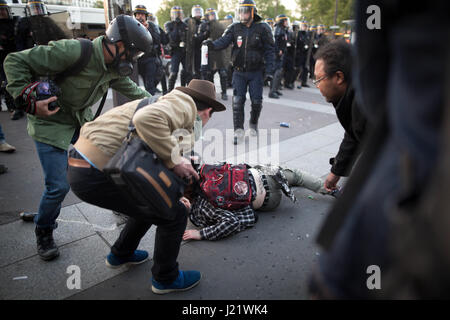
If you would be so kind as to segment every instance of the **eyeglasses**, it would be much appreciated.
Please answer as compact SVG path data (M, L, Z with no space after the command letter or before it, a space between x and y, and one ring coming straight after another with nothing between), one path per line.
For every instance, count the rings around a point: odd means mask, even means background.
M312 81L315 86L316 86L323 80L329 76L325 75L324 76L318 79Z

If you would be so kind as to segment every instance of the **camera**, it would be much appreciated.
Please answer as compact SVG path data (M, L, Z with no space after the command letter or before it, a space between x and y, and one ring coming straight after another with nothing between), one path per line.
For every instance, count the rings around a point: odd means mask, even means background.
M59 97L61 93L61 90L56 84L53 80L44 80L40 82L36 88L36 101L45 100L53 96L55 96ZM59 105L58 101L54 101L48 104L48 108L51 112L52 111L59 107Z

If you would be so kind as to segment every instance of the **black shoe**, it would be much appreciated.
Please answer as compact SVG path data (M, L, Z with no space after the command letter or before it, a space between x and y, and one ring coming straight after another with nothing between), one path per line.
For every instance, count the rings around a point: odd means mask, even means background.
M294 89L294 85L292 84L286 84L285 87L286 88L291 90Z
M35 232L37 240L37 250L39 255L42 260L47 261L53 260L59 256L59 252L58 248L55 243L53 237L53 229L42 229L36 227Z
M305 83L306 84L302 84L303 87L309 88L310 86L309 85Z
M0 174L2 174L6 173L8 169L5 165L1 164L0 165Z
M282 96L283 94L278 90L274 92L279 96Z
M221 98L223 99L221 100L227 101L228 99L228 97L226 93L222 93Z
M33 222L35 217L38 214L35 212L21 212L20 214L20 218L24 221L29 222Z
M11 120L18 120L24 116L24 112L21 110L15 110L11 116Z
M269 98L279 99L279 98L278 94L274 92L270 92L268 96L269 96Z

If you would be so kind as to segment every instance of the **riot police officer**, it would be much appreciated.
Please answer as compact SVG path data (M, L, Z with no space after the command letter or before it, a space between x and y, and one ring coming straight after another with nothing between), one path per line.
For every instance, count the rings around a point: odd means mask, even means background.
M185 75L187 85L192 78L199 79L201 78L200 63L201 65L201 42L206 39L197 38L199 28L202 23L202 17L204 17L204 12L203 8L199 5L193 5L191 12L191 17L186 18L183 22L187 25L186 42L186 70Z
M284 71L284 87L288 89L294 89L294 83L296 78L298 74L298 69L295 65L295 59L297 48L297 35L299 31L300 25L299 21L294 21L292 25L292 30L288 30L288 37L287 48L285 56Z
M285 14L281 14L276 17L277 23L275 29L275 71L273 80L271 84L271 90L270 88L269 98L274 98L278 99L281 94L280 90L281 80L282 78L283 68L285 61L285 56L287 48L288 37L289 19Z
M17 48L19 51L33 47L36 45L47 45L49 41L70 38L69 30L64 30L52 20L45 4L40 0L28 0L25 9L26 17L20 19L17 26L17 32L16 36L17 40Z
M143 79L146 91L153 95L157 92L156 87L157 82L161 79L161 75L163 72L162 63L160 59L161 48L161 44L165 45L168 43L168 39L164 31L158 26L148 19L150 13L149 13L144 5L137 5L134 11L134 15L137 20L147 28L151 35L153 40L152 48L143 56L138 61L138 70Z
M232 83L233 67L231 61L231 49L232 51L231 45L230 47L226 49L226 56L228 57L227 59L229 62L227 68L227 88L232 88ZM233 23L234 22L234 18L231 14L227 14L224 19L226 26L227 27Z
M233 112L234 134L234 145L244 140L244 107L246 98L247 88L248 86L251 102L251 110L249 123L252 135L257 135L257 130L258 122L262 108L263 96L262 98L264 78L262 68L266 67L266 77L273 79L274 55L274 40L269 25L262 21L261 17L257 13L256 3L252 0L240 0L237 12L239 22L234 23L227 28L223 36L215 41L209 40L205 41L210 50L221 50L233 43L232 56L232 61L234 69L233 76Z
M270 26L273 33L274 33L275 29L275 23L274 19L269 17L270 18L266 18L265 21Z
M4 96L6 104L8 111L13 112L11 119L16 120L23 116L23 112L15 110L14 100L11 96L6 90L6 78L3 67L3 63L7 55L11 52L17 51L16 50L14 35L14 30L17 19L14 18L12 14L11 9L6 1L7 0L0 0L0 64L1 62L0 71L0 81L1 85L0 90L0 104L1 102L1 97Z
M202 72L202 79L210 81L214 83L214 76L217 71L219 73L222 95L221 94L222 100L228 100L227 91L227 72L226 68L229 60L226 57L226 50L219 51L212 51L208 53L208 64L204 66L201 66ZM225 25L218 21L218 16L216 10L212 8L207 8L205 15L208 21L203 23L200 27L198 34L199 34L199 38L215 40L221 37L225 29Z
M301 22L301 28L298 34L297 44L298 48L296 52L297 56L296 57L296 65L300 67L300 76L301 84L296 88L300 89L303 87L310 87L307 83L308 74L309 70L307 63L308 52L310 48L310 36L308 32L308 25L306 21Z
M325 28L323 24L320 24L317 28L315 32L313 32L312 39L312 44L310 60L310 68L309 66L310 74L310 78L313 79L314 77L314 71L315 63L316 61L314 57L318 49L322 46L329 42L329 41L326 35L324 34Z
M171 8L170 16L171 14L171 21L166 22L164 29L168 36L169 40L169 45L171 57L171 68L168 83L168 91L170 91L174 88L178 73L180 62L183 67L181 78L181 85L184 86L186 85L186 78L184 74L186 67L186 41L187 25L183 21L183 12L181 6L175 6Z

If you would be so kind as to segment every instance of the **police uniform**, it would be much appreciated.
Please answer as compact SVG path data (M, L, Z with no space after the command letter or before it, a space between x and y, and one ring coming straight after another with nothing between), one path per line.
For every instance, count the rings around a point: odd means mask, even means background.
M228 50L222 50L220 51L214 51L208 52L208 65L201 66L202 75L202 79L208 80L214 83L214 76L217 71L219 74L223 101L228 99L226 91L227 89L227 66L229 62ZM221 37L225 30L225 25L217 19L217 12L211 8L207 8L205 16L208 20L208 21L202 23L199 28L198 37L204 40L209 38L215 40ZM213 19L210 17L212 16L216 17Z
M285 21L288 21L288 17L283 14L278 16L277 17L277 24L275 28L275 71L274 78L271 85L271 89L269 95L270 98L279 98L280 95L282 95L280 91L279 92L283 70L283 66L285 62L285 55L287 47L288 37L288 30L285 25Z
M256 134L258 121L262 108L263 94L263 68L266 67L266 76L273 77L274 67L274 41L271 30L268 24L262 21L260 16L256 15L256 6L253 0L241 0L239 3L239 9L246 10L250 10L253 20L249 28L245 25L246 21L233 23L226 30L223 36L213 42L208 42L208 46L213 50L223 50L233 43L232 55L231 60L234 68L232 84L233 84L233 120L235 133L234 138L235 144L243 140L244 118L244 106L248 86L251 102L250 126L253 134Z
M295 66L298 66L300 69L300 74L301 86L298 86L299 89L302 86L308 87L307 82L308 73L307 58L309 48L310 44L310 36L308 32L304 30L300 30L297 35L297 47L295 61Z
M204 12L200 5L194 5L191 13L191 17L185 19L184 22L187 26L186 41L186 69L182 75L183 79L187 84L193 79L201 79L201 44L204 39L197 37L200 26L203 23L201 19L204 15Z
M168 91L170 91L174 88L178 73L180 63L182 64L184 71L186 68L186 51L185 47L186 43L186 38L187 26L182 20L182 11L181 7L176 6L171 9L171 17L172 21L166 22L164 29L167 34L169 39L169 43L171 58L171 66L168 84ZM181 85L184 86L187 84L183 80L184 77L180 77L182 78Z
M161 80L161 75L163 71L162 63L159 57L161 52L161 44L167 44L168 40L167 36L163 30L158 26L151 21L147 21L148 25L147 28L151 35L153 40L152 49L138 60L138 67L139 73L143 79L145 88L151 95L155 95L157 91L156 88L157 83ZM143 5L138 5L135 9L135 13L141 13L145 14L147 19L149 13Z

